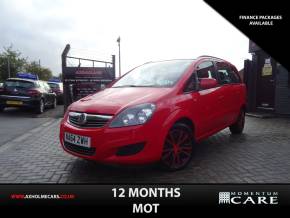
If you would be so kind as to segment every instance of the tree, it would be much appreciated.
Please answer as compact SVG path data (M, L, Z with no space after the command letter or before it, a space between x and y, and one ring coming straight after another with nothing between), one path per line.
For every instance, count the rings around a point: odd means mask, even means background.
M14 50L12 45L11 44L8 48L4 47L4 51L0 54L0 81L2 81L6 80L9 76L11 77L15 77L17 72L25 71L28 72L38 75L39 79L43 80L47 80L51 78L52 77L52 73L50 69L48 68L41 67L38 62L34 61L29 62L27 59L22 57L20 52L16 50ZM9 68L10 70L10 76L9 73Z
M8 47L4 47L4 52L0 53L0 81L2 81L8 78L9 76L9 67L10 69L10 77L15 77L17 72L21 71L23 70L26 63L27 63L27 59L22 57L20 52L16 50L13 50L13 46L11 45Z
M50 69L41 67L36 61L33 61L25 65L25 71L38 75L39 79L42 80L48 80L52 77L52 73Z

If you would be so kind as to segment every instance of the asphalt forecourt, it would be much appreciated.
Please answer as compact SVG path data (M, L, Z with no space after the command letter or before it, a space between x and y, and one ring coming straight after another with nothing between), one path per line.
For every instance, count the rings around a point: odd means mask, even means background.
M162 171L154 165L140 166L119 166L105 165L81 159L70 155L63 151L60 145L58 136L60 120L59 118L51 118L39 126L26 132L26 133L0 145L0 183L117 183L220 183L288 183L290 180L290 148L289 144L290 138L289 132L290 126L290 119L278 118L263 119L251 117L247 117L245 129L243 134L237 136L231 135L228 129L225 130L196 145L193 158L187 168L171 173Z

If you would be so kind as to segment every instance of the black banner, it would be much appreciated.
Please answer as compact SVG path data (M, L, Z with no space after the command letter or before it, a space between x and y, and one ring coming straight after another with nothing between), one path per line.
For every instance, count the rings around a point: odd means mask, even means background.
M290 207L290 185L268 185L264 184L248 185L236 185L232 184L220 185L215 184L209 185L202 185L184 184L180 185L172 184L152 184L124 185L120 184L108 185L92 185L88 184L84 185L71 184L55 185L36 185L0 185L0 207L7 206L67 206L71 207L78 206L89 206L100 212L105 210L107 215L116 213L121 214L181 214L186 213L194 208L201 208L208 207L218 209L228 208L233 209L249 208L266 209L264 208L274 209Z
M205 2L214 9L222 16L247 36L257 45L253 49L261 48L290 71L290 64L288 56L286 53L288 53L290 48L289 44L290 35L288 30L290 25L290 16L288 2L286 1L278 0L270 2L266 1L225 1L205 0ZM250 52L254 51L250 46Z

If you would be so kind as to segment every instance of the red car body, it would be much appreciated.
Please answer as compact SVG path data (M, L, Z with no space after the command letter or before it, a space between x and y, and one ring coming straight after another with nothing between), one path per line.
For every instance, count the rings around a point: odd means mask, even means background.
M118 83L118 80L105 89L93 95L88 96L72 104L68 109L60 125L60 141L64 150L73 155L84 158L106 163L131 164L142 164L161 161L165 142L172 127L177 123L182 123L189 127L193 137L194 143L198 142L228 127L236 124L244 112L246 101L246 90L244 85L239 77L237 69L233 65L226 61L214 57L206 56L202 56L196 59L190 60L189 64L173 86L167 87L128 87L114 88L114 84ZM142 125L134 125L114 128L110 126L114 119L123 111L129 108L148 103L154 104L155 108L152 117ZM69 114L74 115L73 112L104 116L108 116L102 127L82 127L70 122L69 118ZM217 74L223 71L218 69L219 65L223 66L231 71L231 76L236 78L231 82L221 82L219 75L216 79L206 76L193 81L199 85L192 89L186 90L192 78L206 73L210 74L207 68L201 68L206 62L212 63L211 70ZM71 145L66 146L64 134L66 132L77 135L90 137L90 147ZM244 121L242 124L243 129Z

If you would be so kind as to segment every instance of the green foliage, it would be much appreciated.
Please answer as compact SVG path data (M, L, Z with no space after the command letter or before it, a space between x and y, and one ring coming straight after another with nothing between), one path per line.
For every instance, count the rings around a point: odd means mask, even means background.
M15 77L17 72L25 71L28 72L33 73L38 75L39 79L43 80L47 80L51 78L52 77L52 73L50 69L48 68L41 67L38 62L34 61L30 62L25 58L22 57L21 52L14 50L12 45L8 47L4 47L4 51L0 54L0 82L6 80L9 76L9 70L8 66L10 65L10 77Z
M28 63L25 67L25 71L38 75L39 79L42 80L48 80L52 77L52 73L50 69L41 67L38 65L40 64L34 61L30 62L32 63Z
M3 81L9 77L9 74L8 65L10 61L10 77L14 77L16 74L18 72L23 70L26 63L27 63L27 59L22 57L21 58L21 54L19 51L13 50L12 45L6 48L4 46L4 52L0 53L0 81Z

